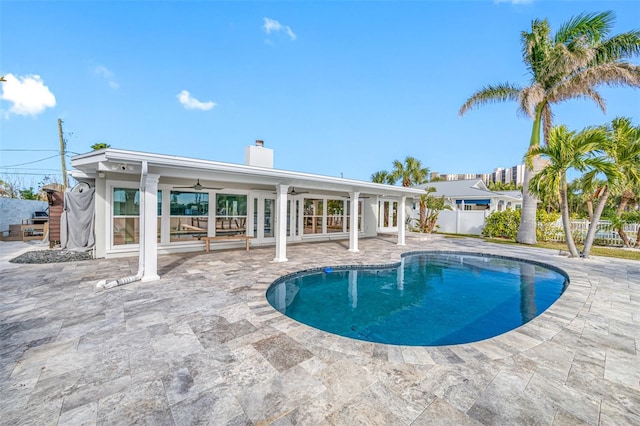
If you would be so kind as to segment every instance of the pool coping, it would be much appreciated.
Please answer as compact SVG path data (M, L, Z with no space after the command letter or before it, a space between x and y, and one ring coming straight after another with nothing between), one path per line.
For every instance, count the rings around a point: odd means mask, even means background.
M280 321L286 324L284 329L303 327L318 333L322 336L322 345L329 344L332 349L338 351L342 348L348 348L345 353L353 353L353 343L358 342L359 346L373 345L373 348L366 348L362 356L369 352L387 352L390 360L410 364L439 364L444 365L472 363L509 358L531 349L547 341L551 340L574 320L585 305L589 296L591 287L588 282L578 278L575 283L570 274L563 268L552 263L478 251L434 250L411 250L400 254L400 258L418 254L463 254L522 261L551 269L565 276L568 283L561 296L544 311L528 322L504 333L490 338L478 341L451 345L428 346L396 345L366 341L338 335L318 329L295 320L278 311L267 301L266 292L271 286L302 273L322 272L327 268L338 270L352 268L365 270L372 269L393 268L400 265L401 261L383 264L342 264L309 268L288 273L269 283L261 283L253 287L253 291L262 291L264 302L260 303L253 302L248 305L252 310L264 312L266 307L270 308L274 316L281 316Z

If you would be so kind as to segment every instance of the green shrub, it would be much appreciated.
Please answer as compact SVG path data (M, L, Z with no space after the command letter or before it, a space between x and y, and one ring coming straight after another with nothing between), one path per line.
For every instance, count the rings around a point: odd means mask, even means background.
M629 212L624 212L621 214L621 218L627 223L640 223L640 211L627 211Z
M560 213L550 213L540 209L536 213L537 223L536 236L538 241L548 241L552 240L558 229L557 222L560 217Z
M488 216L485 222L485 226L482 232L483 236L495 238L505 238L515 240L518 232L521 214L521 210L507 210L500 212L494 212ZM557 227L556 223L560 216L560 213L548 213L544 210L537 210L537 220L538 224L536 234L538 241L547 241L552 240L553 235L557 233Z
M520 220L520 210L507 210L500 212L494 212L489 215L486 220L482 235L487 237L498 238L505 238L515 240L518 231Z

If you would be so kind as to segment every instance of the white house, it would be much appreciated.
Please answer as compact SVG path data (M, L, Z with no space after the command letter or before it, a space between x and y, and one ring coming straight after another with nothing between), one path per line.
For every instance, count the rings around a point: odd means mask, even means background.
M71 160L73 178L95 187L95 257L110 257L140 253L143 280L157 280L157 254L204 250L204 237L233 236L248 236L252 246L271 245L275 247L274 261L286 261L287 242L349 239L349 251L358 251L358 238L374 236L380 231L396 231L398 244L405 244L405 226L398 227L398 218L405 218L408 200L425 193L422 189L401 187L356 180L273 169L273 152L258 141L245 149L245 165L108 148L76 156ZM212 241L212 249L244 246L245 242L225 239Z
M442 211L438 217L437 223L439 232L467 234L480 234L484 226L485 219L491 212L522 208L522 196L521 191L490 191L481 179L473 179L471 180L443 181L429 183L417 186L414 188L424 189L429 187L434 188L435 192L429 193L433 196L440 197L444 196L445 203L451 210ZM417 219L419 215L419 208L418 203L414 202L412 217Z

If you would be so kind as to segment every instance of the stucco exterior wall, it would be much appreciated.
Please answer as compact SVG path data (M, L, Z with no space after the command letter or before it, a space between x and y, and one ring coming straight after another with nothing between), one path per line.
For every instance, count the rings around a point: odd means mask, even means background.
M0 197L0 231L6 236L9 230L9 225L14 224L21 224L23 219L31 219L35 211L45 211L48 207L47 201L28 200L8 198L4 198Z

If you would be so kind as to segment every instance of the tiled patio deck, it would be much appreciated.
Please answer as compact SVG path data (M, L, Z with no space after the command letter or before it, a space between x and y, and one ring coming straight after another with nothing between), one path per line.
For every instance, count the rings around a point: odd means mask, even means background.
M288 263L272 263L274 248L163 256L159 258L161 281L134 284L102 292L95 290L97 280L131 275L137 268L137 258L44 265L0 265L0 424L133 424L367 424L397 425L410 424L640 424L640 262L604 259L568 260L554 251L489 244L473 239L446 239L438 237L421 241L409 239L404 248L385 238L360 240L360 253L348 253L346 241L288 246ZM446 347L398 347L356 341L317 331L281 315L267 304L263 293L270 283L283 274L316 266L397 261L401 252L430 249L472 251L522 257L554 264L569 273L572 285L548 311L519 329L482 342Z

